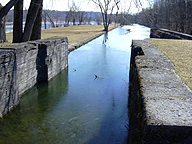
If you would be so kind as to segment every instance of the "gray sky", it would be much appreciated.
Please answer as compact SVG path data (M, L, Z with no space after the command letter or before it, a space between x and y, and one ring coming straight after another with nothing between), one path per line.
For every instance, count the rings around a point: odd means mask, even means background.
M44 9L55 10L64 11L68 10L68 5L70 5L72 1L73 0L44 0L43 7ZM79 8L84 11L99 11L99 10L91 0L74 0L74 1ZM120 11L127 11L129 9L130 5L130 1L133 1L131 0L121 0L120 9ZM132 3L131 6L130 12L133 13L138 12L138 8L135 7L134 3ZM30 2L30 0L24 0L24 9L28 9ZM6 5L5 4L10 1L8 0L0 0L0 3L2 3L2 5ZM148 0L140 0L143 2L143 6L147 7L145 6L149 3L145 2Z

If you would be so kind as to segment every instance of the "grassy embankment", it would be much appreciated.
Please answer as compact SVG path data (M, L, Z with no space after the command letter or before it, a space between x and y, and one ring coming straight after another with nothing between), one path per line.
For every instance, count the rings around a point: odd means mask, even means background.
M45 39L50 37L59 36L63 36L68 38L69 44L69 48L73 45L80 42L84 41L97 35L100 34L104 33L103 30L103 25L79 25L81 26L64 27L53 28L51 29L42 30L42 39ZM7 36L8 43L4 43L4 45L8 45L11 44L12 40L12 32L10 33L8 33ZM120 25L116 24L111 24L109 27L110 30Z
M190 40L168 40L160 39L156 39L149 42L149 43L158 47L172 62L176 67L176 72L180 77L185 84L192 90L192 41Z

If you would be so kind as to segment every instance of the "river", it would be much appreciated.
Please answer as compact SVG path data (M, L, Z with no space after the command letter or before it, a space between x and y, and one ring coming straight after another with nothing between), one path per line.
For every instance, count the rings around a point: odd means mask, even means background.
M12 32L13 30L13 22L7 22L6 25L6 33ZM55 26L62 27L64 27L65 23L66 22L60 21L62 22L54 22ZM46 29L49 29L53 28L51 22L46 22ZM89 22L91 23L83 23L86 24L96 25L98 24L94 21ZM43 21L42 24L41 29L45 29L45 25ZM73 26L73 22L71 22L70 21L69 26ZM25 22L23 22L23 29L25 26ZM77 25L80 23L76 22L76 26Z
M108 35L103 35L74 51L69 54L69 67L49 82L39 84L33 88L21 98L20 105L13 111L0 120L0 144L126 144L128 135L129 120L128 115L128 93L129 75L130 55L132 39L139 39L148 38L150 29L139 25L133 25L131 26L127 26L119 27L109 32Z

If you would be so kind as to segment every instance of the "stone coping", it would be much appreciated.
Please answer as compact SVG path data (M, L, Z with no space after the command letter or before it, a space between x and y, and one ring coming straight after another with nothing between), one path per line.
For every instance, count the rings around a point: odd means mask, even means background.
M142 131L143 133L143 137L142 141L145 143L158 143L188 143L192 142L192 93L190 89L182 82L180 78L175 72L175 67L167 57L156 47L147 43L152 39L147 39L143 40L134 40L132 46L132 53L134 53L134 57L132 54L132 64L134 64L137 74L138 79L139 95L142 99L143 103L143 124L144 126Z
M151 29L150 36L150 38L156 38L171 39L181 39L192 40L192 35L187 34L175 31L172 31L167 29L163 29L159 28L160 29Z

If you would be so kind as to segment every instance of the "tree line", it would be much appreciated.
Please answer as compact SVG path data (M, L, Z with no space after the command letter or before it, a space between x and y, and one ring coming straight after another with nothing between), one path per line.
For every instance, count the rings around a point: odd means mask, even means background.
M163 28L190 34L192 34L192 1L190 0L154 0L154 2L152 6L150 8L144 9L140 12L139 13L134 15L134 20L135 22L149 27L156 28Z

